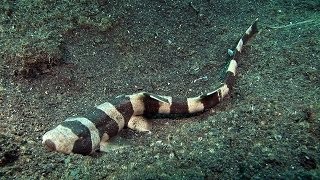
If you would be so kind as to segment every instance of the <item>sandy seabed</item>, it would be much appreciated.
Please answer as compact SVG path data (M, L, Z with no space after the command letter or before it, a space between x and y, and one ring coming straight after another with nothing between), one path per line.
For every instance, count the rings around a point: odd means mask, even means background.
M117 15L118 23L109 30L103 33L88 29L77 29L64 38L65 50L68 63L53 67L49 71L34 78L27 79L12 75L12 64L8 65L2 56L0 64L0 179L7 179L158 179L239 179L246 178L279 179L315 179L320 178L320 71L320 1L247 1L242 3L235 1L149 1L127 1L103 4L110 13ZM228 59L227 48L233 48L245 30L258 17L260 32L250 44L246 46L242 55L235 88L228 98L211 111L193 117L177 118L160 118L150 119L153 125L152 134L140 133L125 129L110 142L110 149L103 153L98 153L94 156L66 155L48 151L41 145L41 136L69 116L80 115L88 108L104 102L120 94L129 94L143 90L163 95L194 96L214 89L218 83Z

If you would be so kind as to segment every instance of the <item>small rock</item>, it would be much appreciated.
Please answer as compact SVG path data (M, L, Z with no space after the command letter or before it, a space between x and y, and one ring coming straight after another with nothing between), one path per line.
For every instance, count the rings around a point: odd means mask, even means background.
M317 164L316 160L312 157L308 155L305 153L301 153L299 156L299 160L300 164L304 169L308 170L315 169L317 168Z

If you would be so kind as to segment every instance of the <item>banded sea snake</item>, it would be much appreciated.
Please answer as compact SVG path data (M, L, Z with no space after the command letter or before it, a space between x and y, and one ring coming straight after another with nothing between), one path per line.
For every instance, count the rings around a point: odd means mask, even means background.
M55 128L45 133L42 142L48 150L60 152L67 154L74 153L88 155L105 146L107 141L114 136L126 126L134 130L143 131L149 131L150 127L144 116L152 114L175 114L179 115L199 113L207 110L218 104L230 91L234 85L235 81L236 70L239 60L239 56L244 46L258 31L256 19L238 42L227 68L224 80L221 83L220 87L213 91L196 97L182 99L168 96L162 96L144 92L137 93L130 95L125 95L119 96L112 100L99 105L83 116L79 117L72 117L68 118Z

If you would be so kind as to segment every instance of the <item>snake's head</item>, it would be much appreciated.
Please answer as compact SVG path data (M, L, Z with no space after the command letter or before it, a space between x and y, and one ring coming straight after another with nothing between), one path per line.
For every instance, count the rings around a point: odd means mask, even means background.
M63 122L55 128L45 133L42 138L42 143L47 149L51 151L55 151L67 154L74 153L79 154L88 155L95 151L99 145L100 139L96 132L93 132L94 127L90 127L90 125L86 124L84 118L80 117L75 118L70 118Z

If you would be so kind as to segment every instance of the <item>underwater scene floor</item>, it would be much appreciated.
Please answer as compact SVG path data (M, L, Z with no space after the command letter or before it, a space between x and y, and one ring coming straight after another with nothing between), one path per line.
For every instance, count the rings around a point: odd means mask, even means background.
M30 75L30 69L18 71L25 62L18 65L17 60L24 51L17 53L10 49L14 61L3 54L0 58L0 179L251 179L320 179L320 2L316 0L268 1L262 0L252 1L210 0L188 1L147 0L133 1L101 1L83 1L81 6L93 6L98 8L83 20L77 20L78 28L69 28L60 36L59 45L62 62L51 66L45 66L51 60L41 62L41 69ZM228 49L234 49L238 40L256 18L259 18L258 24L259 32L245 47L241 55L234 89L221 103L207 112L187 117L150 117L152 125L151 133L138 132L126 128L110 141L106 149L91 156L75 154L67 155L46 150L41 143L43 134L56 126L68 117L80 115L90 108L122 94L130 94L142 91L151 92L155 94L185 97L191 97L212 91L219 85L229 58ZM67 19L74 24L74 17L58 8L48 9L39 7L36 9L46 12L48 21L43 24L44 31L61 27L53 24L62 19ZM9 17L10 21L3 21L0 27L1 39L7 38L3 32L9 32L7 25L19 20L17 15L20 7L16 4L9 4L10 8L5 5L10 1L4 1L0 7L6 10L1 17ZM112 22L105 28L105 19L99 23L90 20L98 16L112 18ZM15 46L19 36L11 33L12 43L5 44L7 49ZM51 45L43 49L52 47L47 34L44 38L42 46ZM36 24L37 14L27 14ZM50 13L59 14L60 18L48 18ZM64 3L59 3L52 7L61 7ZM28 36L27 32L20 37ZM33 52L30 56L41 52ZM29 22L27 28L33 24Z

